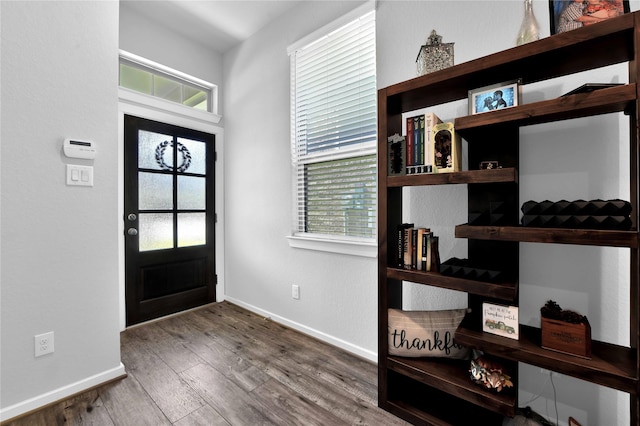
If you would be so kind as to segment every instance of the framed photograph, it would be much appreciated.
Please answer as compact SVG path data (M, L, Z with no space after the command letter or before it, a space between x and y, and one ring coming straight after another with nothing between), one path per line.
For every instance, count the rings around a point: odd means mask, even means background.
M550 34L552 35L568 31L599 22L630 12L629 0L549 0L550 20Z
M516 106L520 104L521 93L520 84L520 80L513 81L487 86L469 91L469 113L470 115Z

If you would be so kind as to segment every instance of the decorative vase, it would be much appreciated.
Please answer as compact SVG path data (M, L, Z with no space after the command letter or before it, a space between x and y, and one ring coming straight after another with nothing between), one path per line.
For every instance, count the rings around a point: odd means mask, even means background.
M532 0L525 0L524 5L524 17L517 37L516 44L519 46L539 39L539 26L537 21L534 15L532 5Z

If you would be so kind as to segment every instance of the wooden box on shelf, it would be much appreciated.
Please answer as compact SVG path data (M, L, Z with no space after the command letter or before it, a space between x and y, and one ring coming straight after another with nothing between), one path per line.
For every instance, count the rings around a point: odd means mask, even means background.
M591 356L591 329L588 322L576 324L547 318L541 318L542 322L541 329L542 334L541 345L543 348L578 356L589 359Z

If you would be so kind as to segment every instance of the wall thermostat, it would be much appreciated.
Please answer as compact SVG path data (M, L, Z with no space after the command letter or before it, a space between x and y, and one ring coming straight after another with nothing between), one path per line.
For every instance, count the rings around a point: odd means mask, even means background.
M63 150L64 154L68 157L74 158L89 159L95 159L96 149L94 142L75 139L65 139L63 146Z

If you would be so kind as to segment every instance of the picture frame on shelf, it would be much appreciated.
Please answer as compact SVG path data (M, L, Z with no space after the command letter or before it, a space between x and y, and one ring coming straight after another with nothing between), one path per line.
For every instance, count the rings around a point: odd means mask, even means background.
M550 22L550 34L552 35L580 28L630 12L629 0L606 0L592 1L587 5L587 1L565 0L549 0Z
M485 332L517 340L519 339L519 321L518 306L504 306L485 302L482 306L482 330Z
M469 114L472 115L517 106L521 104L521 81L518 79L510 81L482 87L475 89L469 90Z

